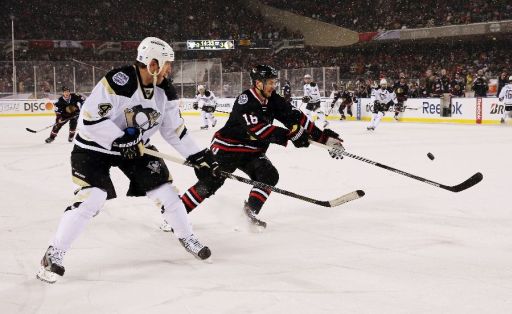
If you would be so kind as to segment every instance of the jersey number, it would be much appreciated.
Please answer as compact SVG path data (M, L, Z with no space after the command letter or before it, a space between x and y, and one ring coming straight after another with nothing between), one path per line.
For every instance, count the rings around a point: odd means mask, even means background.
M258 119L257 116L251 115L243 114L243 116L248 126L249 125L253 125L258 123Z

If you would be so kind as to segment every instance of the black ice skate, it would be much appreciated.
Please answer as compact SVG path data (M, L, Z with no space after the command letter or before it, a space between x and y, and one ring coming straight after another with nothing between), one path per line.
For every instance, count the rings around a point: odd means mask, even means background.
M244 204L244 212L248 218L249 220L250 225L255 227L260 231L266 228L267 227L267 223L263 221L256 217L256 213L254 211L246 201Z
M501 118L500 123L503 124L505 123L505 119L503 118Z
M65 251L57 249L51 246L47 250L43 257L41 261L41 266L36 276L38 279L48 283L55 283L57 279L57 275L59 276L63 276L65 269L62 264L62 261L65 254Z
M69 137L68 140L68 142L72 143L74 139L74 137Z
M376 128L372 126L368 126L367 129L367 130L372 131L376 130L374 129Z
M44 142L48 143L52 143L55 139L55 138L50 137L44 140L46 141Z
M211 252L209 248L207 246L203 246L199 241L194 235L190 235L189 237L185 238L180 238L179 240L180 242L186 250L197 258L201 260L205 260L209 258L211 256Z
M399 121L399 119L398 115L394 115L394 119L397 121Z
M212 124L212 128L216 126L217 120L215 119Z
M342 114L340 118L340 120L345 120L346 118L346 116Z
M205 126L201 126L200 129L203 130L208 130L209 127L207 125Z

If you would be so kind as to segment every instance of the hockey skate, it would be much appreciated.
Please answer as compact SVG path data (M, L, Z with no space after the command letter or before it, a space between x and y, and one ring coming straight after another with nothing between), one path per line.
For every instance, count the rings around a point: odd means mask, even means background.
M201 126L200 129L203 130L208 130L209 127L207 125L205 126Z
M74 139L74 137L68 137L68 142L72 143Z
M346 116L342 114L340 118L340 120L346 120Z
M217 122L217 119L215 119L212 123L212 128L216 126Z
M164 220L160 226L159 229L165 232L174 232L170 224L165 220Z
M244 202L244 212L248 218L250 226L251 227L255 227L256 231L260 231L264 230L267 226L267 223L263 221L256 217L256 213L254 211L247 202Z
M367 130L372 131L376 130L374 129L376 128L372 126L368 126L367 129Z
M394 115L394 119L397 121L399 121L399 116L398 115Z
M207 246L203 246L199 241L194 235L190 235L189 237L185 238L180 238L179 240L182 245L186 250L197 258L201 260L205 260L209 258L211 256L211 252L209 248Z
M54 284L57 280L57 276L63 276L65 269L62 264L63 258L66 252L55 248L50 246L47 250L43 257L41 261L41 266L36 276L40 280L49 283Z
M329 122L328 121L324 121L323 128L326 128L329 124Z
M44 142L48 143L52 143L55 139L55 138L50 137L44 140L46 141Z
M501 118L500 122L501 124L505 124L505 119L503 118Z

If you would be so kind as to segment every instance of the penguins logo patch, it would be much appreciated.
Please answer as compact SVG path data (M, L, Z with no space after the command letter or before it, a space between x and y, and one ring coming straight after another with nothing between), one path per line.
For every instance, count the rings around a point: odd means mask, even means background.
M248 101L248 96L246 94L242 94L240 96L239 95L238 104L243 105L241 104L246 104Z
M100 103L98 106L99 109L98 114L102 117L106 116L111 109L113 108L112 104L108 103Z
M113 82L120 86L121 86L125 85L128 82L129 78L126 74L122 72L119 72L112 76L112 78Z

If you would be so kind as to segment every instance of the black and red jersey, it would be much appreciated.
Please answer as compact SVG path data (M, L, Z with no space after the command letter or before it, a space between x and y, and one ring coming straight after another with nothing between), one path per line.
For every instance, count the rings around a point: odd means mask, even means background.
M322 135L322 131L315 126L301 111L294 107L281 96L274 91L269 98L265 98L259 95L255 89L252 88L245 91L236 98L232 111L227 122L220 130L216 132L213 138L211 148L229 152L265 152L271 143L286 146L289 139L290 129L295 125L301 125L310 135L313 140L318 140ZM285 127L273 125L274 118L282 123Z

